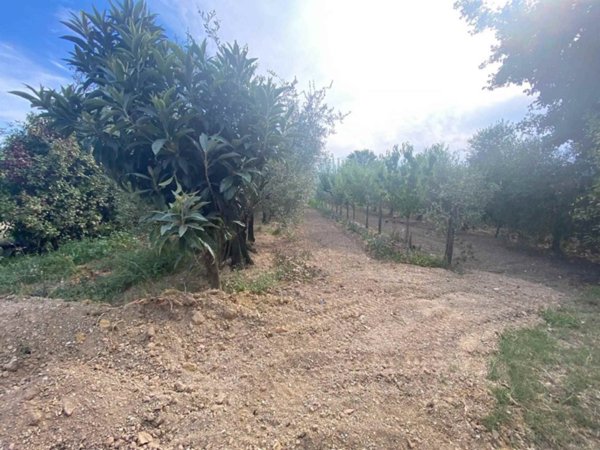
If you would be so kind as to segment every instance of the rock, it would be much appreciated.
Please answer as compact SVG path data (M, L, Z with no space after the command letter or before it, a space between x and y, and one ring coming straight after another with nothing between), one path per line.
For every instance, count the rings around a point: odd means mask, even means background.
M204 316L200 311L196 311L192 316L191 320L194 324L198 325L203 323L205 322L205 318Z
M31 387L24 391L23 398L28 401L31 400L36 397L39 393L40 392L38 388L36 387Z
M151 443L153 440L153 436L149 433L144 431L140 431L142 432L139 432L137 438L137 442L141 445L145 445Z
M154 327L151 325L149 326L148 327L146 333L148 338L151 339L156 335L156 331Z
M355 411L354 409L346 409L345 411L344 409L344 414L348 415L352 415Z
M226 394L222 393L218 395L215 401L215 402L217 405L221 405L225 403L226 399Z
M280 327L276 327L274 331L276 332L274 333L280 333L278 334L286 333L288 332L287 328L286 328L282 326L278 326Z
M183 393L184 392L192 392L192 388L189 386L180 381L177 381L174 386L175 391Z
M62 403L62 412L65 416L70 417L74 413L76 406L75 404L72 400L65 398Z
M184 362L181 367L185 370L191 372L196 372L198 369L196 365L196 364L189 362Z
M19 364L17 357L13 357L10 361L2 366L2 367L5 371L12 372L16 372L18 368Z
M28 412L27 420L27 424L30 426L37 426L41 422L43 417L41 412L37 410L32 410Z
M111 324L109 320L105 319L100 319L98 323L99 328L105 331L109 329L111 326Z

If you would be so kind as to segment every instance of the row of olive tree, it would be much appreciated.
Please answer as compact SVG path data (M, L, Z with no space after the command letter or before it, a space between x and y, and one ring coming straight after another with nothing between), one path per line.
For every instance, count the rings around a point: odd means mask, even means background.
M73 33L64 38L75 44L68 63L75 72L75 83L57 90L44 88L16 93L28 100L52 121L54 129L66 135L75 135L84 146L91 149L96 159L118 183L129 186L154 203L156 211L149 220L159 225L157 239L162 244L175 242L184 250L201 256L213 287L220 287L219 269L227 260L233 267L252 263L248 250L248 230L252 239L252 219L256 208L269 202L268 193L283 174L299 167L309 170L319 156L325 139L340 116L325 104L325 90L313 89L301 96L293 84L257 74L257 60L249 56L247 48L215 39L216 53L209 52L207 42L197 42L189 36L185 45L169 39L143 1L124 0L122 4L112 4L107 12L82 12L64 23Z
M343 163L336 165L331 161L321 169L316 199L329 204L340 217L345 207L346 220L350 218L350 208L355 221L355 206L365 207L366 212L365 227L369 228L370 212L376 209L378 213L378 233L382 232L383 208L388 207L390 215L397 214L404 218L406 226L404 240L409 252L411 247L411 219L424 214L446 234L445 263L451 265L456 231L467 223L479 220L485 204L494 190L494 186L484 184L482 176L452 154L444 144L434 145L417 154L410 144L405 143L378 157L372 151L364 150L353 152Z

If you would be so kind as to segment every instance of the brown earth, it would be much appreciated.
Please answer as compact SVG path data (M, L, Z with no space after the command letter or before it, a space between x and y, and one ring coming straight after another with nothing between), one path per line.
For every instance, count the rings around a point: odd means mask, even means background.
M488 359L502 330L535 322L537 310L569 300L570 279L562 280L557 288L510 274L471 269L462 274L444 270L380 262L367 258L356 240L311 210L293 241L264 234L259 236L257 264L251 271L266 270L276 249L307 249L319 275L305 283L288 283L265 295L234 294L211 291L189 294L172 291L160 296L119 307L31 298L5 298L0 300L0 387L0 449L69 449L150 448L173 449L486 449L503 447L505 441L522 442L519 429L501 435L488 433L480 423L493 404L486 378Z

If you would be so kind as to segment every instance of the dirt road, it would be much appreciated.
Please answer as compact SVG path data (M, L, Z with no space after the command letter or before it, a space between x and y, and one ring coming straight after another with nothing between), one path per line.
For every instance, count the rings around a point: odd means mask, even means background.
M488 434L479 422L492 405L486 378L488 357L502 329L537 321L536 310L567 300L564 291L507 275L472 270L462 275L450 271L378 262L366 257L357 241L311 210L293 243L265 235L259 237L260 258L254 270L263 270L275 248L290 246L311 251L311 262L322 274L305 284L290 284L268 295L228 294L209 292L195 294L167 293L162 298L120 308L97 305L73 304L37 299L0 299L0 365L7 365L0 375L0 449L145 448L182 449L464 449L501 447L505 436ZM516 429L513 439L520 440Z

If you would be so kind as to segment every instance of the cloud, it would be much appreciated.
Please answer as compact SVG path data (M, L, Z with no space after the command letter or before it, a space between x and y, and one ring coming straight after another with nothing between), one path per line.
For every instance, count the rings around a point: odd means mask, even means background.
M6 42L0 42L0 126L4 126L13 121L23 120L30 109L27 101L8 92L14 90L24 90L24 83L35 87L42 85L49 87L56 87L69 82L68 74L63 70L52 70L43 66L26 55L25 51Z

